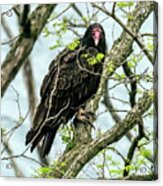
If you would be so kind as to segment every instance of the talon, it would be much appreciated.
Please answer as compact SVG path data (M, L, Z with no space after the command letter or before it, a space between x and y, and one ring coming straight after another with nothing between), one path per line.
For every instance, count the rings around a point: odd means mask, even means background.
M84 125L85 124L90 125L94 130L95 128L93 124L92 125L92 120L95 120L95 114L94 113L90 111L86 111L82 108L80 109L79 110L76 116L75 120L81 121Z

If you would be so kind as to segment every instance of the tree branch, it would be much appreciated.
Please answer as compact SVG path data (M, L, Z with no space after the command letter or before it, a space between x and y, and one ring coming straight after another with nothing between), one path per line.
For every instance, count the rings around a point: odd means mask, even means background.
M72 7L79 16L79 18L80 16L85 25L88 25L88 23L86 19L85 19L83 14L79 8L77 7L75 3L72 3Z
M141 38L138 34L136 30L136 28L134 28L136 25L132 28L125 25L115 14L116 13L112 13L108 11L107 10L107 9L102 7L97 4L93 3L93 6L98 9L100 10L107 15L111 17L126 31L136 42L145 54L151 63L153 64L154 62L153 56L151 55L143 42ZM145 14L150 12L146 10L148 9L146 8L154 9L154 3L152 3L148 2L150 3L146 5L148 6L143 7L145 11L146 12L142 14ZM141 14L141 9L139 9L137 13L137 16L141 16L142 12ZM140 6L142 9L142 2L139 2L137 8ZM133 19L132 22L131 21L128 23L134 24L135 24L135 23ZM134 11L132 15L134 16L136 15ZM151 7L152 5L153 7L153 8ZM138 19L140 18L138 17L137 17ZM136 18L132 18L134 19Z
M52 5L42 5L38 6L36 10L34 11L33 12L29 18L30 26L30 37L25 37L25 35L21 34L19 38L11 49L6 57L6 58L2 65L2 71L1 90L1 96L3 96L6 90L10 83L15 77L17 73L25 62L27 58L31 52L38 37L46 23L48 19L56 5L56 4Z
M138 124L138 134L134 139L130 147L128 152L126 161L125 162L125 168L123 172L123 176L125 177L128 176L129 172L128 166L130 165L134 156L136 149L138 146L139 141L144 137L144 130L142 118L141 116L139 123Z
M129 130L133 128L136 123L140 120L142 115L149 109L153 101L153 89L149 91L144 93L143 97L139 99L138 103L134 106L132 110L127 114L124 120L119 123L116 124L116 125L106 132L100 137L92 141L86 145L78 148L79 153L74 160L71 165L62 178L66 179L69 178L75 178L76 176L86 163L96 156L99 151L105 148L111 144L114 143L122 138Z
M115 111L115 109L110 99L109 98L109 92L107 88L108 84L108 81L106 81L104 87L104 98L103 103L106 107L110 113L115 122L117 123L121 121L121 117L117 114L119 113L113 111L114 109ZM131 141L132 135L131 133L127 133L126 136L129 141Z
M18 177L24 177L24 175L22 171L15 160L13 159L10 160L12 165L14 169L15 175ZM9 156L13 156L13 151L12 151L10 146L8 142L7 141L7 140L3 135L2 142L6 151Z

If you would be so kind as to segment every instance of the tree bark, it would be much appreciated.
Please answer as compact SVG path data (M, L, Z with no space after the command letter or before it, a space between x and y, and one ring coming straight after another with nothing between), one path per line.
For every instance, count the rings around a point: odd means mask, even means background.
M1 74L2 72L1 78L2 76L1 83L1 96L3 97L4 94L10 83L15 77L23 64L25 63L27 58L31 52L38 37L44 27L47 22L47 20L51 14L56 5L57 4L51 5L42 5L38 6L34 12L33 12L29 18L30 26L30 34L28 37L23 33L20 34L20 36L14 45L11 49L6 57L6 58L2 65L2 69Z

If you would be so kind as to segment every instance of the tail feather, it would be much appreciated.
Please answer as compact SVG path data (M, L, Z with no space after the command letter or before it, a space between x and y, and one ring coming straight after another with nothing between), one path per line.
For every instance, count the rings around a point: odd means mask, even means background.
M35 135L36 133L37 132L31 129L27 134L26 137L25 145L29 145L27 144L30 143Z
M54 127L56 128L43 128L41 132L39 133L37 137L36 138L37 132L38 131L31 130L27 133L26 140L26 145L31 142L32 144L31 149L31 153L42 140L43 138L43 141L41 147L41 156L44 158L49 153L53 143L56 133L58 129L58 127Z
M46 133L46 136L45 134L41 149L41 156L44 157L49 154L51 148L56 134L58 128L53 128L55 129L52 129Z
M35 138L37 139L34 139L33 143L32 141L32 145L30 150L32 153L35 148L39 143L42 139L44 135L41 133ZM34 137L35 137L35 136L34 135Z

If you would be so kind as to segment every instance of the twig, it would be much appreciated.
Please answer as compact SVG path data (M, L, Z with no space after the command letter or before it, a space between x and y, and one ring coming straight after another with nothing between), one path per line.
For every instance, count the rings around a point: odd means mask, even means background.
M1 42L2 47L4 45L9 45L7 44L12 45L13 45L13 43L17 41L17 40L20 36L20 34L16 36L7 41L3 42Z
M72 7L72 4L69 4L66 8L59 13L58 14L58 15L54 17L49 19L48 22L49 22L53 21L57 19L67 11Z
M41 162L40 162L37 160L33 158L26 155L25 155L24 151L23 153L16 155L6 157L2 157L1 159L2 161L7 160L20 158L21 157L32 161L40 165L41 166L47 166Z
M81 23L74 23L70 20L68 20L69 26L73 27L82 28L86 28L86 25Z
M121 158L125 163L126 159L125 158L116 148L112 147L108 147L105 149L110 150L112 150L114 152L119 156L121 157Z
M109 92L107 88L108 84L108 81L106 81L104 87L104 91L105 89L104 94L104 98L103 103L106 107L110 113L115 122L118 123L122 120L121 119L117 112L114 112L115 109L110 99L109 98ZM132 137L131 133L127 133L126 136L128 139L130 141Z
M77 7L75 3L72 3L72 7L76 12L79 16L80 18L81 16L82 21L86 24L84 25L88 25L88 23L86 19L84 17L82 13L78 7Z
M107 15L111 17L125 30L136 42L145 54L151 63L153 64L153 57L149 52L145 45L140 37L127 28L123 22L114 14L111 13L105 9L94 3L93 2L93 6L105 13Z
M2 138L3 140L3 137L9 135L7 139L5 141L6 144L9 144L9 141L12 136L17 129L21 126L22 126L22 125L26 119L29 113L29 110L23 119L21 115L21 119L20 117L21 120L18 122L17 123L13 128L10 129L10 130L3 134ZM2 149L1 154L3 154L6 149L4 149L6 148Z
M134 156L135 151L138 146L139 141L145 136L145 134L143 124L143 120L141 119L142 120L137 123L139 123L138 127L139 131L137 138L136 136L132 143L129 149L127 157L125 163L125 168L123 174L124 177L128 176L130 169L128 167L131 163L132 160Z
M121 102L121 103L129 105L129 102L116 97L112 96L108 96L110 95L106 96L109 97L111 99Z
M115 14L116 2L113 3L112 11L112 15L114 15Z
M19 98L20 100L20 95L17 90L12 84L11 87L12 88L16 95L16 100L19 114L19 118L21 118L22 114L20 103Z
M5 15L9 17L13 16L12 15L12 11L17 7L21 5L16 5L14 6L6 11L5 11L1 13L1 17Z
M9 37L7 38L11 38L9 39L13 38L13 34L9 26L6 22L5 17L1 17L1 23L5 31L7 36Z
M147 37L145 36L150 37L157 37L157 34L148 33L139 34L142 36L140 37Z
M78 38L81 38L81 35L74 29L70 27L68 27L68 30L72 31Z
M11 159L11 163L14 169L15 175L18 177L24 177L24 175L17 163L14 159ZM5 142L8 140L4 138L6 137L3 136L1 140L2 140L2 144L3 144L5 150L9 156L12 156L13 154L13 152L10 145L8 144L10 143ZM2 156L2 153L1 154Z

